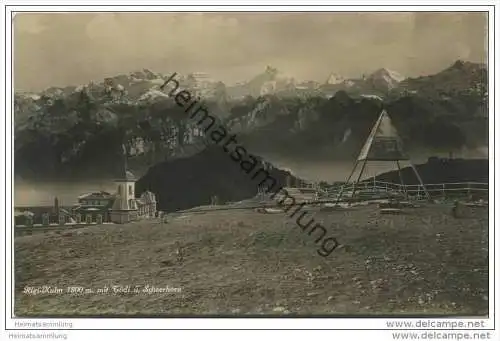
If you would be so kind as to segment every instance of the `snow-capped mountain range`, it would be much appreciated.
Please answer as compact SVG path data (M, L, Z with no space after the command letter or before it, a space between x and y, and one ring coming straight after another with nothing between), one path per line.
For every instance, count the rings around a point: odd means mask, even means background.
M375 119L382 104L400 118L399 122L404 125L401 130L415 148L452 148L463 146L483 146L487 130L487 71L484 65L466 62L458 62L433 75L407 79L392 70L381 69L360 78L345 78L337 74L326 75L322 82L300 81L271 67L249 80L229 87L204 73L176 74L181 87L202 96L211 112L224 118L229 128L240 136L246 145L258 151L306 156L313 152L342 158L356 150ZM140 166L151 165L164 157L186 157L197 152L198 141L203 138L195 124L179 113L178 106L160 88L170 76L146 70L112 77L77 86L53 87L37 93L16 93L14 98L15 126L15 147L16 167L19 173L29 177L42 173L57 176L61 173L72 174L77 170L87 177L94 170L107 173L115 163L124 143L129 147L128 153ZM417 112L419 118L406 120ZM420 134L424 125L426 133Z
M255 98L273 94L278 97L308 97L313 96L332 97L339 91L344 91L353 97L384 100L390 95L418 94L429 97L442 96L446 94L464 92L483 96L487 95L486 86L487 71L485 65L461 61L457 62L437 74L415 78L407 78L395 71L385 68L381 68L371 73L357 78L346 78L336 73L329 74L322 82L308 81L299 82L293 77L284 73L268 65L263 72L244 82L233 85L227 85L202 72L175 75L181 87L187 89L204 100L216 103L221 116L226 116L228 112L229 102L239 102L249 95ZM24 116L39 112L41 107L46 107L59 98L77 98L83 92L102 105L109 103L120 103L131 105L147 106L153 103L168 99L168 94L160 88L172 74L163 74L144 69L142 70L106 78L101 81L94 81L78 86L52 87L38 93L16 93L14 103L16 120Z
M191 90L201 97L208 99L229 100L235 100L250 96L256 97L268 94L294 95L309 91L312 92L317 91L326 95L332 95L335 91L353 88L361 89L366 88L386 91L395 88L405 78L396 72L386 69L379 69L365 78L349 79L335 73L331 74L323 83L312 81L297 82L294 77L285 74L272 67L268 66L264 71L247 81L237 84L228 86L212 78L206 73L196 72L176 77L183 87ZM94 96L99 97L105 95L116 101L152 101L167 97L160 89L169 76L146 69L143 70L106 78L99 82L95 81L76 86L58 87L52 87L37 93L16 93L16 95L37 101L44 97L56 98L76 92L85 91Z

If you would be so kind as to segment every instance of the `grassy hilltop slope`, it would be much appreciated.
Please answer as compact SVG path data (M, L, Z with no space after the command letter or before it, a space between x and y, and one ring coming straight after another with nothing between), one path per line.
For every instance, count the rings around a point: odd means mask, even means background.
M178 216L163 226L157 221L143 221L122 226L116 225L98 226L60 233L40 234L15 238L15 312L17 316L112 314L410 314L460 314L465 315L488 314L488 259L487 210L472 212L468 218L454 219L449 214L449 208L431 205L427 207L409 210L405 216L380 216L376 207L368 206L333 212L314 212L315 220L323 223L342 245L326 258L319 256L313 237L302 232L295 222L283 214L260 214L247 210L189 213ZM95 290L106 285L172 287L181 288L181 293L123 294L103 294L89 293L84 295L54 294L27 295L22 293L24 286L55 286L65 289L69 286L81 286ZM179 244L184 254L181 259L176 253Z

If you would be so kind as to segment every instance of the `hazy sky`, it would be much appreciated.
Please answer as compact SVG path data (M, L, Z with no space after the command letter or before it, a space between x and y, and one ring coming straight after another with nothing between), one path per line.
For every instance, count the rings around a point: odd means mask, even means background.
M199 71L207 72L214 78L229 83L245 80L264 70L266 65L271 65L300 80L307 79L324 81L332 71L347 77L353 77L385 67L409 76L434 73L448 66L457 59L485 62L487 15L482 13L243 13L214 13L89 13L17 14L14 19L14 66L16 90L36 91L51 86L74 85L147 68L161 73Z

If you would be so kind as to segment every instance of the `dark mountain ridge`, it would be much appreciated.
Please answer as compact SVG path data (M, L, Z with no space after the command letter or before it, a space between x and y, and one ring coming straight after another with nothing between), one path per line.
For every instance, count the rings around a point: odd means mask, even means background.
M148 171L136 184L137 193L149 190L157 194L158 208L169 212L209 204L212 196L216 195L221 203L238 201L250 198L257 194L259 184L265 177L252 179L253 174L248 174L219 146L212 146L189 158L183 158L159 163L152 167ZM285 171L278 169L259 159L259 166L255 168L256 171L262 167L266 167L271 177L276 180L278 186L286 186L288 180L297 181L296 177Z
M431 157L426 164L419 164L415 166L424 184L460 183L472 182L481 183L489 183L489 161L485 159L468 160L464 159L454 159ZM415 185L419 184L418 178L410 167L405 167L400 171L405 185ZM400 180L398 171L391 171L376 176L376 180L396 183L400 183Z

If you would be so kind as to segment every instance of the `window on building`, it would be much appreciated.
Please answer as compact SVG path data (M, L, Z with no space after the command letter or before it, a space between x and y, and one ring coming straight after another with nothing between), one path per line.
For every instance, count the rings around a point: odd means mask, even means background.
M122 191L121 190L121 186L122 188L121 184L119 187L118 185L118 194L120 195Z
M129 195L130 195L134 194L132 192L132 185L129 185Z

